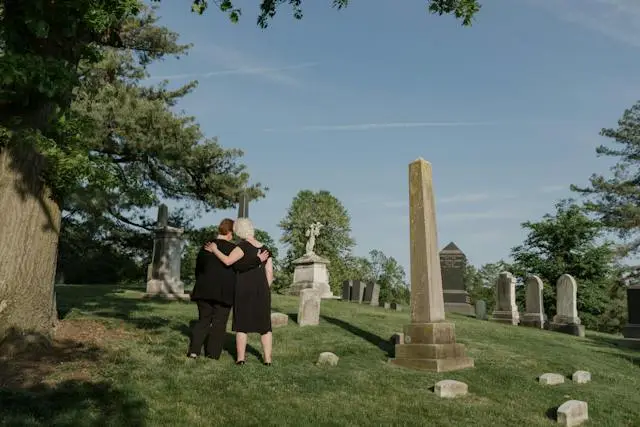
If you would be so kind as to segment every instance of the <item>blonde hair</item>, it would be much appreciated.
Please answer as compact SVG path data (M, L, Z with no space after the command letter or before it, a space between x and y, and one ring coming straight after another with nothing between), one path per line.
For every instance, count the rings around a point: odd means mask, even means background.
M234 233L241 239L246 239L254 236L255 230L253 224L250 219L246 218L238 218L235 222L233 228Z

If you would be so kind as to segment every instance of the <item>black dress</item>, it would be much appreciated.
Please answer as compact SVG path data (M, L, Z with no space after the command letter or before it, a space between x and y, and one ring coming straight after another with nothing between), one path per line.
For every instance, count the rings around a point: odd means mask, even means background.
M236 332L264 334L272 330L271 321L271 293L263 263L251 269L251 262L257 256L259 249L246 241L241 241L238 245L245 255L233 265L237 272L237 278L235 290L235 298L233 310L233 319L232 330Z

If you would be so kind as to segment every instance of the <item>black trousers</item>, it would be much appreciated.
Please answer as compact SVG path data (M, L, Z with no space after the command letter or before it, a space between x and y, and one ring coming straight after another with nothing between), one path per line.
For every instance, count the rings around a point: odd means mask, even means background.
M205 355L215 359L219 359L223 348L225 338L226 328L231 308L231 306L216 301L200 300L197 303L199 315L198 319L193 326L191 340L189 348L189 354L194 353L200 355L202 347L206 339Z

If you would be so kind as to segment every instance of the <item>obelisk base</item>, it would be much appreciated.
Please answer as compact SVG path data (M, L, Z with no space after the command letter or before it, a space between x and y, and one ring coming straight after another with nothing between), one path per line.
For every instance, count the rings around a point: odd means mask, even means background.
M408 368L440 372L452 371L474 367L474 360L466 356L465 345L455 343L455 327L453 323L440 322L436 323L409 324L404 327L404 344L395 345L395 358L389 360L392 364Z

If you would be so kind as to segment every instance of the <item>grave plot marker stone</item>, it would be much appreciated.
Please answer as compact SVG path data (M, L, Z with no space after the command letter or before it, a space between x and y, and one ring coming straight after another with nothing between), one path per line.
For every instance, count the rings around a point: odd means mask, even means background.
M525 326L543 329L546 322L546 316L543 307L543 283L539 276L533 275L527 278L525 282L526 290L526 307L521 324Z
M502 272L497 279L495 293L495 309L492 314L491 321L516 325L519 323L519 314L516 302L516 296L515 292L516 278L509 272Z

